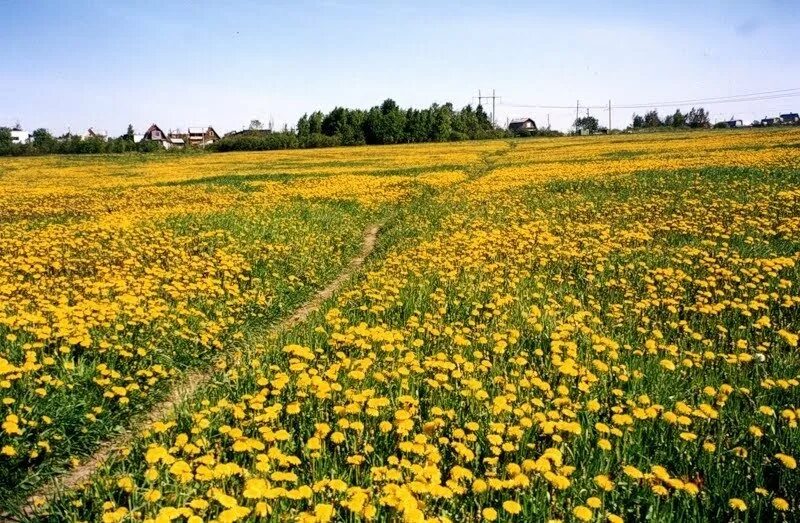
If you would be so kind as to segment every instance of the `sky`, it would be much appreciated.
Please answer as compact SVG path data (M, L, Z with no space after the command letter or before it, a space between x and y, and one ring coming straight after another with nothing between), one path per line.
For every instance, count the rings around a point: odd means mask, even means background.
M427 107L432 103L475 104L478 93L497 92L496 121L504 126L508 118L532 117L541 128L549 118L553 128L568 129L575 117L575 103L607 125L607 103L611 100L612 127L626 127L637 109L613 107L651 103L663 115L693 105L668 103L792 89L791 96L746 102L706 104L713 121L734 117L747 122L783 112L800 112L800 2L764 0L752 2L617 1L613 2L454 1L306 0L280 2L236 0L218 1L0 1L0 29L4 50L0 56L0 126L20 122L27 131L44 126L54 133L83 132L90 126L119 136L130 122L139 133L155 122L164 130L209 125L221 132L242 128L254 119L292 127L303 113L340 107L368 108L390 97L402 106Z

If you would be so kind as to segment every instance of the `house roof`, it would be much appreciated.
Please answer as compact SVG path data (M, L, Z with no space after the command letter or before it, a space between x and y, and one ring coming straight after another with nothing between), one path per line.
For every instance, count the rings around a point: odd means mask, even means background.
M534 122L532 121L535 121L531 118L519 118L517 119L512 119L510 122L510 124L515 124L524 123L528 121Z
M188 133L191 134L203 134L206 132L206 128L200 127L188 127Z
M174 144L183 144L185 143L183 139L184 138L174 137L170 137L170 141Z
M782 118L796 118L800 117L800 115L797 114L799 113L786 113L779 116Z
M145 139L146 138L151 139L152 133L153 131L157 131L161 132L162 140L169 141L169 137L166 132L165 134L154 122L147 130L144 134Z

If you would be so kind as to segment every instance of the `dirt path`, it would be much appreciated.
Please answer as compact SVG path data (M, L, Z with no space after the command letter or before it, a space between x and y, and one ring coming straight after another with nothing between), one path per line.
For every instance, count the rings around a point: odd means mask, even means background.
M60 476L28 498L24 506L20 508L18 514L26 517L35 516L38 508L54 495L61 490L74 488L89 479L106 461L113 452L124 448L131 444L140 428L165 418L180 403L192 397L197 390L211 379L213 373L208 369L200 371L191 371L184 376L181 382L175 384L165 399L153 407L148 414L118 437L103 444L81 465ZM379 231L379 225L372 225L364 233L361 250L337 276L337 277L296 310L293 314L270 329L273 332L279 332L293 327L302 322L336 292L363 264L368 255L373 251ZM6 514L0 514L0 521L17 521Z

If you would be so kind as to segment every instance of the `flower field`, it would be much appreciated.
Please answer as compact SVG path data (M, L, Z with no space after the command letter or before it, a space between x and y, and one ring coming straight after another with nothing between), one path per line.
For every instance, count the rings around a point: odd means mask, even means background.
M14 513L42 484L83 463L99 443L111 439L156 404L193 369L209 368L213 378L163 419L150 424L81 486L36 501L39 518L57 521L386 521L795 521L800 513L800 290L800 131L674 133L185 156L3 159L0 173L0 507ZM365 228L380 223L378 245L362 270L306 321L286 331L270 329L336 276L359 250Z

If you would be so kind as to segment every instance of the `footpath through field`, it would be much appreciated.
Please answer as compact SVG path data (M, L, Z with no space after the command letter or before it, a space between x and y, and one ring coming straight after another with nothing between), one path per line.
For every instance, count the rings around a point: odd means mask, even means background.
M179 382L173 386L165 400L155 405L146 416L129 427L127 431L116 438L103 444L82 464L62 476L58 477L49 485L30 496L19 512L26 517L34 516L36 508L62 489L71 489L85 481L102 466L111 454L128 446L140 428L165 418L178 405L190 397L201 387L207 384L213 375L209 368L186 373ZM332 281L301 306L291 315L271 329L272 334L291 328L305 320L309 315L319 309L322 304L336 293L358 270L373 250L380 230L380 224L373 224L365 231L360 252ZM15 521L8 515L3 515L10 521Z

